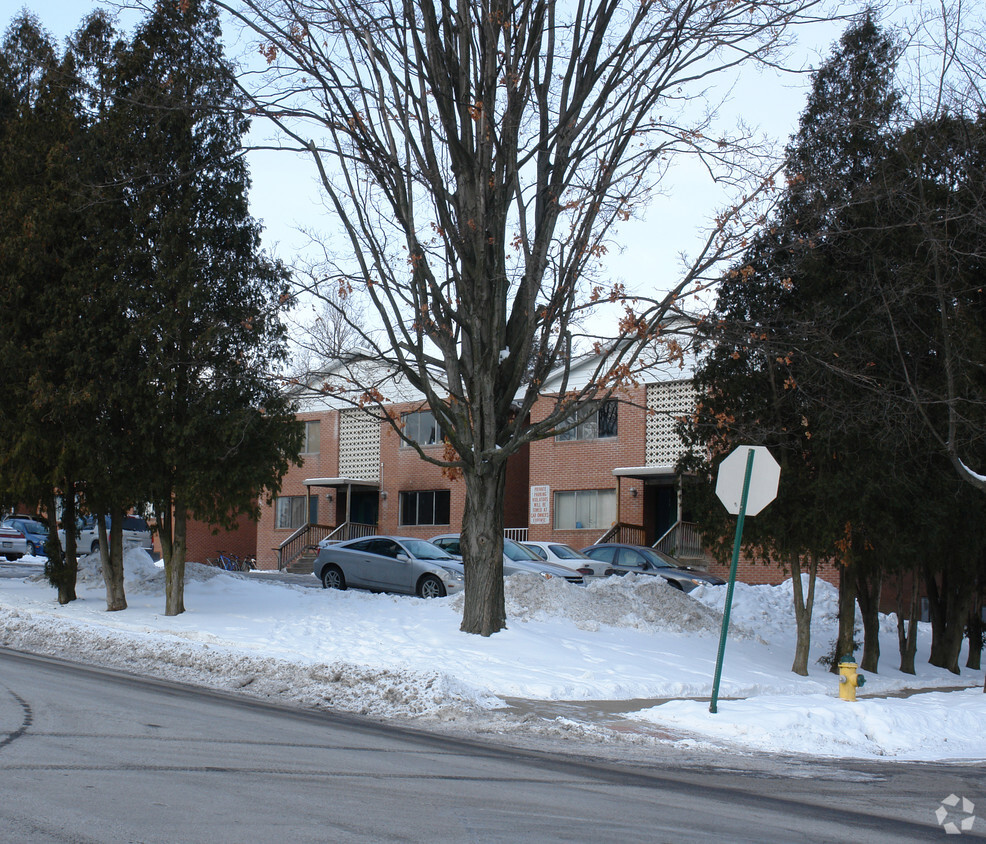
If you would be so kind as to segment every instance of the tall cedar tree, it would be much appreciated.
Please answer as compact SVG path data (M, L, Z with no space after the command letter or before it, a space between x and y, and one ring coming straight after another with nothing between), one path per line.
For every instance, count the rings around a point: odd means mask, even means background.
M24 14L13 21L6 35L0 63L0 309L6 316L0 338L0 389L5 397L0 412L0 492L10 504L37 502L46 507L53 527L57 519L56 492L64 495L66 524L74 524L75 480L87 476L94 445L86 440L98 403L95 385L102 365L87 340L89 330L102 322L96 288L100 255L98 214L93 210L89 188L97 161L90 146L90 117L85 105L84 62L70 48L61 57L34 17ZM76 565L74 532L68 531L64 558L55 529L49 535L47 572L62 604L75 598Z
M301 427L273 377L285 358L285 333L278 312L286 296L287 272L260 250L260 226L250 217L247 203L248 175L240 143L249 126L222 55L218 15L209 2L159 2L116 59L111 133L126 145L130 159L119 181L139 248L122 257L119 269L132 334L139 343L139 371L132 387L140 397L139 436L141 451L132 469L143 477L145 498L154 503L166 572L166 615L182 613L188 515L229 526L241 515L258 516L258 495L278 488L281 477L301 450Z
M852 193L871 178L873 163L884 156L899 102L892 86L895 62L895 47L868 16L849 27L829 60L815 73L808 103L787 152L788 185L773 221L754 241L743 260L721 280L716 306L703 331L709 348L695 380L702 396L698 411L685 436L696 446L705 477L735 445L745 441L769 446L783 466L778 499L754 520L747 533L748 553L785 565L793 574L798 635L793 672L807 674L814 578L820 560L834 556L842 561L842 604L850 623L841 627L836 656L851 655L856 580L844 574L856 551L865 546L859 509L867 499L864 463L873 469L873 457L858 429L850 435L825 426L824 410L837 401L844 409L847 390L828 377L809 343L838 331L854 331L850 314L861 320L867 314L853 312L851 290L833 282L833 269L840 259L829 236L836 222L851 206ZM712 498L707 498L708 529L721 536L728 533ZM808 594L802 593L801 574L808 565Z

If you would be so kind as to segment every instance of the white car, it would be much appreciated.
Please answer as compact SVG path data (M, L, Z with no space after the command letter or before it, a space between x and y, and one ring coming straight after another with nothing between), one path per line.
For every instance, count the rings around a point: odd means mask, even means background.
M526 541L520 543L543 559L572 569L587 577L603 577L610 565L593 560L570 546L559 542L537 541Z
M13 561L19 559L27 554L27 540L25 534L19 530L11 526L8 527L0 526L0 556L5 557L9 561Z
M584 585L583 575L570 567L545 561L533 551L510 539L504 538L504 558L503 569L505 577L518 573L535 573L547 579L558 577L577 585ZM456 557L461 557L460 534L444 534L431 538L431 542Z
M128 515L123 518L123 542L125 550L140 547L151 553L153 552L153 543L150 529L146 521L142 517ZM99 541L98 526L93 516L77 518L76 525L77 549L79 554L97 553L99 549ZM64 529L60 529L58 533L63 549L65 546L65 534ZM110 529L110 519L107 515L105 520L108 538Z

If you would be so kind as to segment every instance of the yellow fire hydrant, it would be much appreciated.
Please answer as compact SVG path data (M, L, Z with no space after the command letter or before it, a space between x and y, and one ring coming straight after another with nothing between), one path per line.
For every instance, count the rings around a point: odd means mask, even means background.
M865 677L857 672L858 664L848 659L845 659L839 663L839 695L841 700L856 701L856 691L858 687L862 687L865 683Z

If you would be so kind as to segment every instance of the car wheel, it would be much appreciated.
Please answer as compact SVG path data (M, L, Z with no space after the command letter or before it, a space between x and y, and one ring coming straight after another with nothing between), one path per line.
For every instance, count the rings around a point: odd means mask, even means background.
M417 592L420 597L424 598L445 597L447 593L444 585L439 578L433 575L426 575L418 582Z
M29 556L35 556L37 555L35 543L29 541L27 544L27 552Z
M345 578L342 571L336 566L330 565L323 571L321 579L323 588L329 589L330 588L342 590L346 590L346 585Z
M90 549L90 553L93 554L98 553L100 548L98 540L92 543Z
M667 583L680 591L684 591L683 586L678 582L674 580L666 579Z

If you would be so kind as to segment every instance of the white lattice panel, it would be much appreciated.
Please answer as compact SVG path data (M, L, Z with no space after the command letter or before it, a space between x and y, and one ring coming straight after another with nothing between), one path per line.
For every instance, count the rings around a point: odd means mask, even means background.
M339 455L339 476L344 477L371 480L379 480L380 449L380 422L360 409L347 409L340 411Z
M682 442L674 430L679 418L692 413L695 407L696 393L691 381L679 381L647 385L647 402L648 412L646 424L646 466L667 466L675 464L682 451Z

